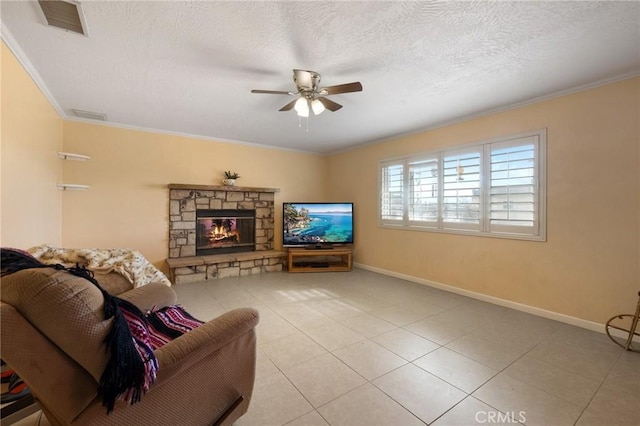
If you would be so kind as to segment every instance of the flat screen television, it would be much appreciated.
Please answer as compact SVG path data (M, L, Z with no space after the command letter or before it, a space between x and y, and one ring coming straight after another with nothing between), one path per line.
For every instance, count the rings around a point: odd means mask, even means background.
M354 218L353 203L304 203L284 202L283 207L283 246L288 247L304 246L308 248L329 248L334 245L353 244L354 240L353 236Z

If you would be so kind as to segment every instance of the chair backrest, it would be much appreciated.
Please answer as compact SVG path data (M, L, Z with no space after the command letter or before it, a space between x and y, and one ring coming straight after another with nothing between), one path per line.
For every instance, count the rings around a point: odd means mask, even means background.
M42 334L11 305L3 302L0 305L0 328L2 357L27 384L31 392L36 398L52 424L68 424L98 397L98 384L90 374Z
M65 271L58 271L48 268L42 269L29 269L17 272L2 278L0 290L0 299L12 306L31 324L98 381L107 364L109 357L105 350L104 341L111 327L112 320L105 320L103 310L104 302L102 293L88 280L73 275Z

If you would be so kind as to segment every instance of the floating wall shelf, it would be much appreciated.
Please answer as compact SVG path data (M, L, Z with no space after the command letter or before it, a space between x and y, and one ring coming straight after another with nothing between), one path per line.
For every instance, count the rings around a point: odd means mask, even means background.
M90 188L90 186L88 185L74 184L57 184L58 189L63 191L70 190L86 190Z
M87 161L91 158L85 155L73 153L65 152L57 152L58 157L63 160ZM62 184L57 184L57 188L64 191L69 190L86 190L91 187L87 185L77 184L68 184L60 183Z
M85 161L90 159L90 157L85 155L78 154L65 152L59 152L57 153L59 158L64 160L68 160Z

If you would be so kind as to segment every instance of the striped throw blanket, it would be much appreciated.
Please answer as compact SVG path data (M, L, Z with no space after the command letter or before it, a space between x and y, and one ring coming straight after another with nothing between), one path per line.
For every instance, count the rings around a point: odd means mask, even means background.
M140 387L135 386L118 395L117 398L131 405L139 401L143 393L146 393L155 381L157 373L159 367L153 351L169 342L198 327L204 323L190 315L181 305L173 305L157 309L153 309L141 316L136 308L122 303L120 307L129 328L133 342L133 346L144 364L144 382Z
M148 321L149 331L149 338L151 346L156 349L162 346L172 340L200 326L203 322L193 317L180 305L172 305L156 310L149 311L146 316Z

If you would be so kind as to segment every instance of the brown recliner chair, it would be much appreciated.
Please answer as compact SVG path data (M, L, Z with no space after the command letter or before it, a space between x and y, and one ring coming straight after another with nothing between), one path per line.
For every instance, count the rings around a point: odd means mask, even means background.
M231 424L247 411L255 379L256 341L255 328L258 322L258 312L249 308L237 309L224 314L155 350L159 368L156 381L138 403L130 405L120 401L109 415L98 392L98 382L108 360L103 342L113 320L104 320L102 294L91 282L66 272L46 268L24 270L3 277L0 283L1 339L1 356L26 383L52 425L130 425L134 424L185 425ZM119 295L144 311L155 306L160 307L176 303L175 291L163 284L152 283Z

